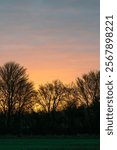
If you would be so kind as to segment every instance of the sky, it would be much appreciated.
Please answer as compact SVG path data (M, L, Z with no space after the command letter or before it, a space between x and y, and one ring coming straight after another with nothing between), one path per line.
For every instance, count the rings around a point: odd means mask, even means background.
M14 61L27 68L27 73L29 74L30 80L34 82L36 86L53 80L58 79L66 83L70 83L83 74L88 72L92 70L99 70L99 39L100 15L99 0L0 0L0 66L9 61Z

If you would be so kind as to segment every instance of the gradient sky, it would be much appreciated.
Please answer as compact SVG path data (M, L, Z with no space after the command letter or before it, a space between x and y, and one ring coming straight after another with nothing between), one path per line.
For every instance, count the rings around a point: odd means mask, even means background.
M99 69L99 28L100 24L99 19L100 12L99 7L99 0L0 0L0 63L1 67L5 62L11 61L15 61L19 63L28 69L27 71L31 80L37 85L42 83L49 82L55 79L59 79L66 83L70 83L70 82L75 80L75 78L80 76L85 73L89 72L91 70L95 70Z

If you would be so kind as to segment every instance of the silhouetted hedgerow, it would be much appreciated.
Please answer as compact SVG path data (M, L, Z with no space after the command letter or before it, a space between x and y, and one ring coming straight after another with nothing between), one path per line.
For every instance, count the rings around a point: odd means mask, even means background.
M23 135L67 135L90 134L99 134L100 130L100 71L92 71L87 74L84 74L81 78L77 78L75 82L69 85L66 85L61 82L62 81L56 80L51 83L48 83L44 85L40 85L37 91L35 90L32 82L30 82L25 68L14 62L7 62L4 66L0 67L0 134L2 135L6 134Z

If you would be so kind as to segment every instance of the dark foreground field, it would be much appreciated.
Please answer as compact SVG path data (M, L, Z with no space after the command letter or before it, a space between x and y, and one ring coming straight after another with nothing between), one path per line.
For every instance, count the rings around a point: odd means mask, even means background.
M0 150L99 150L99 139L95 138L63 138L45 138L41 137L43 138L11 138L13 139L7 138L1 138L0 141Z

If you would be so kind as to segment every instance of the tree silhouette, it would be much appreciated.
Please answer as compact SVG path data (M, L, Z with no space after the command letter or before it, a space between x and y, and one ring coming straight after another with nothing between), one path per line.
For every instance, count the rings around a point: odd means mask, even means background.
M94 72L92 71L87 74L85 74L81 77L83 78L77 78L76 83L77 88L79 97L78 97L83 104L88 107L91 103L98 99L99 101L100 99L100 72L98 71Z
M84 107L85 121L91 133L91 122L90 115L92 115L90 109L89 109L92 104L96 104L98 105L98 109L97 111L99 115L99 109L100 93L100 72L98 71L95 72L93 71L92 71L87 74L85 74L81 77L83 78L77 78L76 83L77 88L78 92L78 98L80 99L81 103ZM92 113L94 113L93 111Z
M43 111L47 112L56 111L56 110L61 108L63 103L65 102L66 91L65 93L66 88L61 81L57 80L53 81L52 83L48 83L44 85L40 85L39 87L38 94L38 102L41 107Z
M9 128L12 120L12 115L17 112L18 112L19 116L19 120L20 120L20 116L21 112L23 112L27 107L31 106L32 100L35 94L35 92L33 88L33 84L32 83L28 81L28 76L26 73L26 69L18 64L14 62L9 62L4 65L5 66L0 67L0 95L1 93L0 104L1 110L4 111L4 112L6 116L6 126Z
M0 67L0 134L6 134L10 133L19 135L20 134L38 134L43 135L50 134L59 135L57 134L74 135L88 133L99 134L100 126L100 71L92 71L86 74L81 77L76 79L76 82L66 85L61 82L62 81L57 80L43 85L39 85L39 87L37 91L34 90L33 83L29 81L29 78L24 67L14 62L9 62ZM37 109L37 111L34 111L33 107Z

